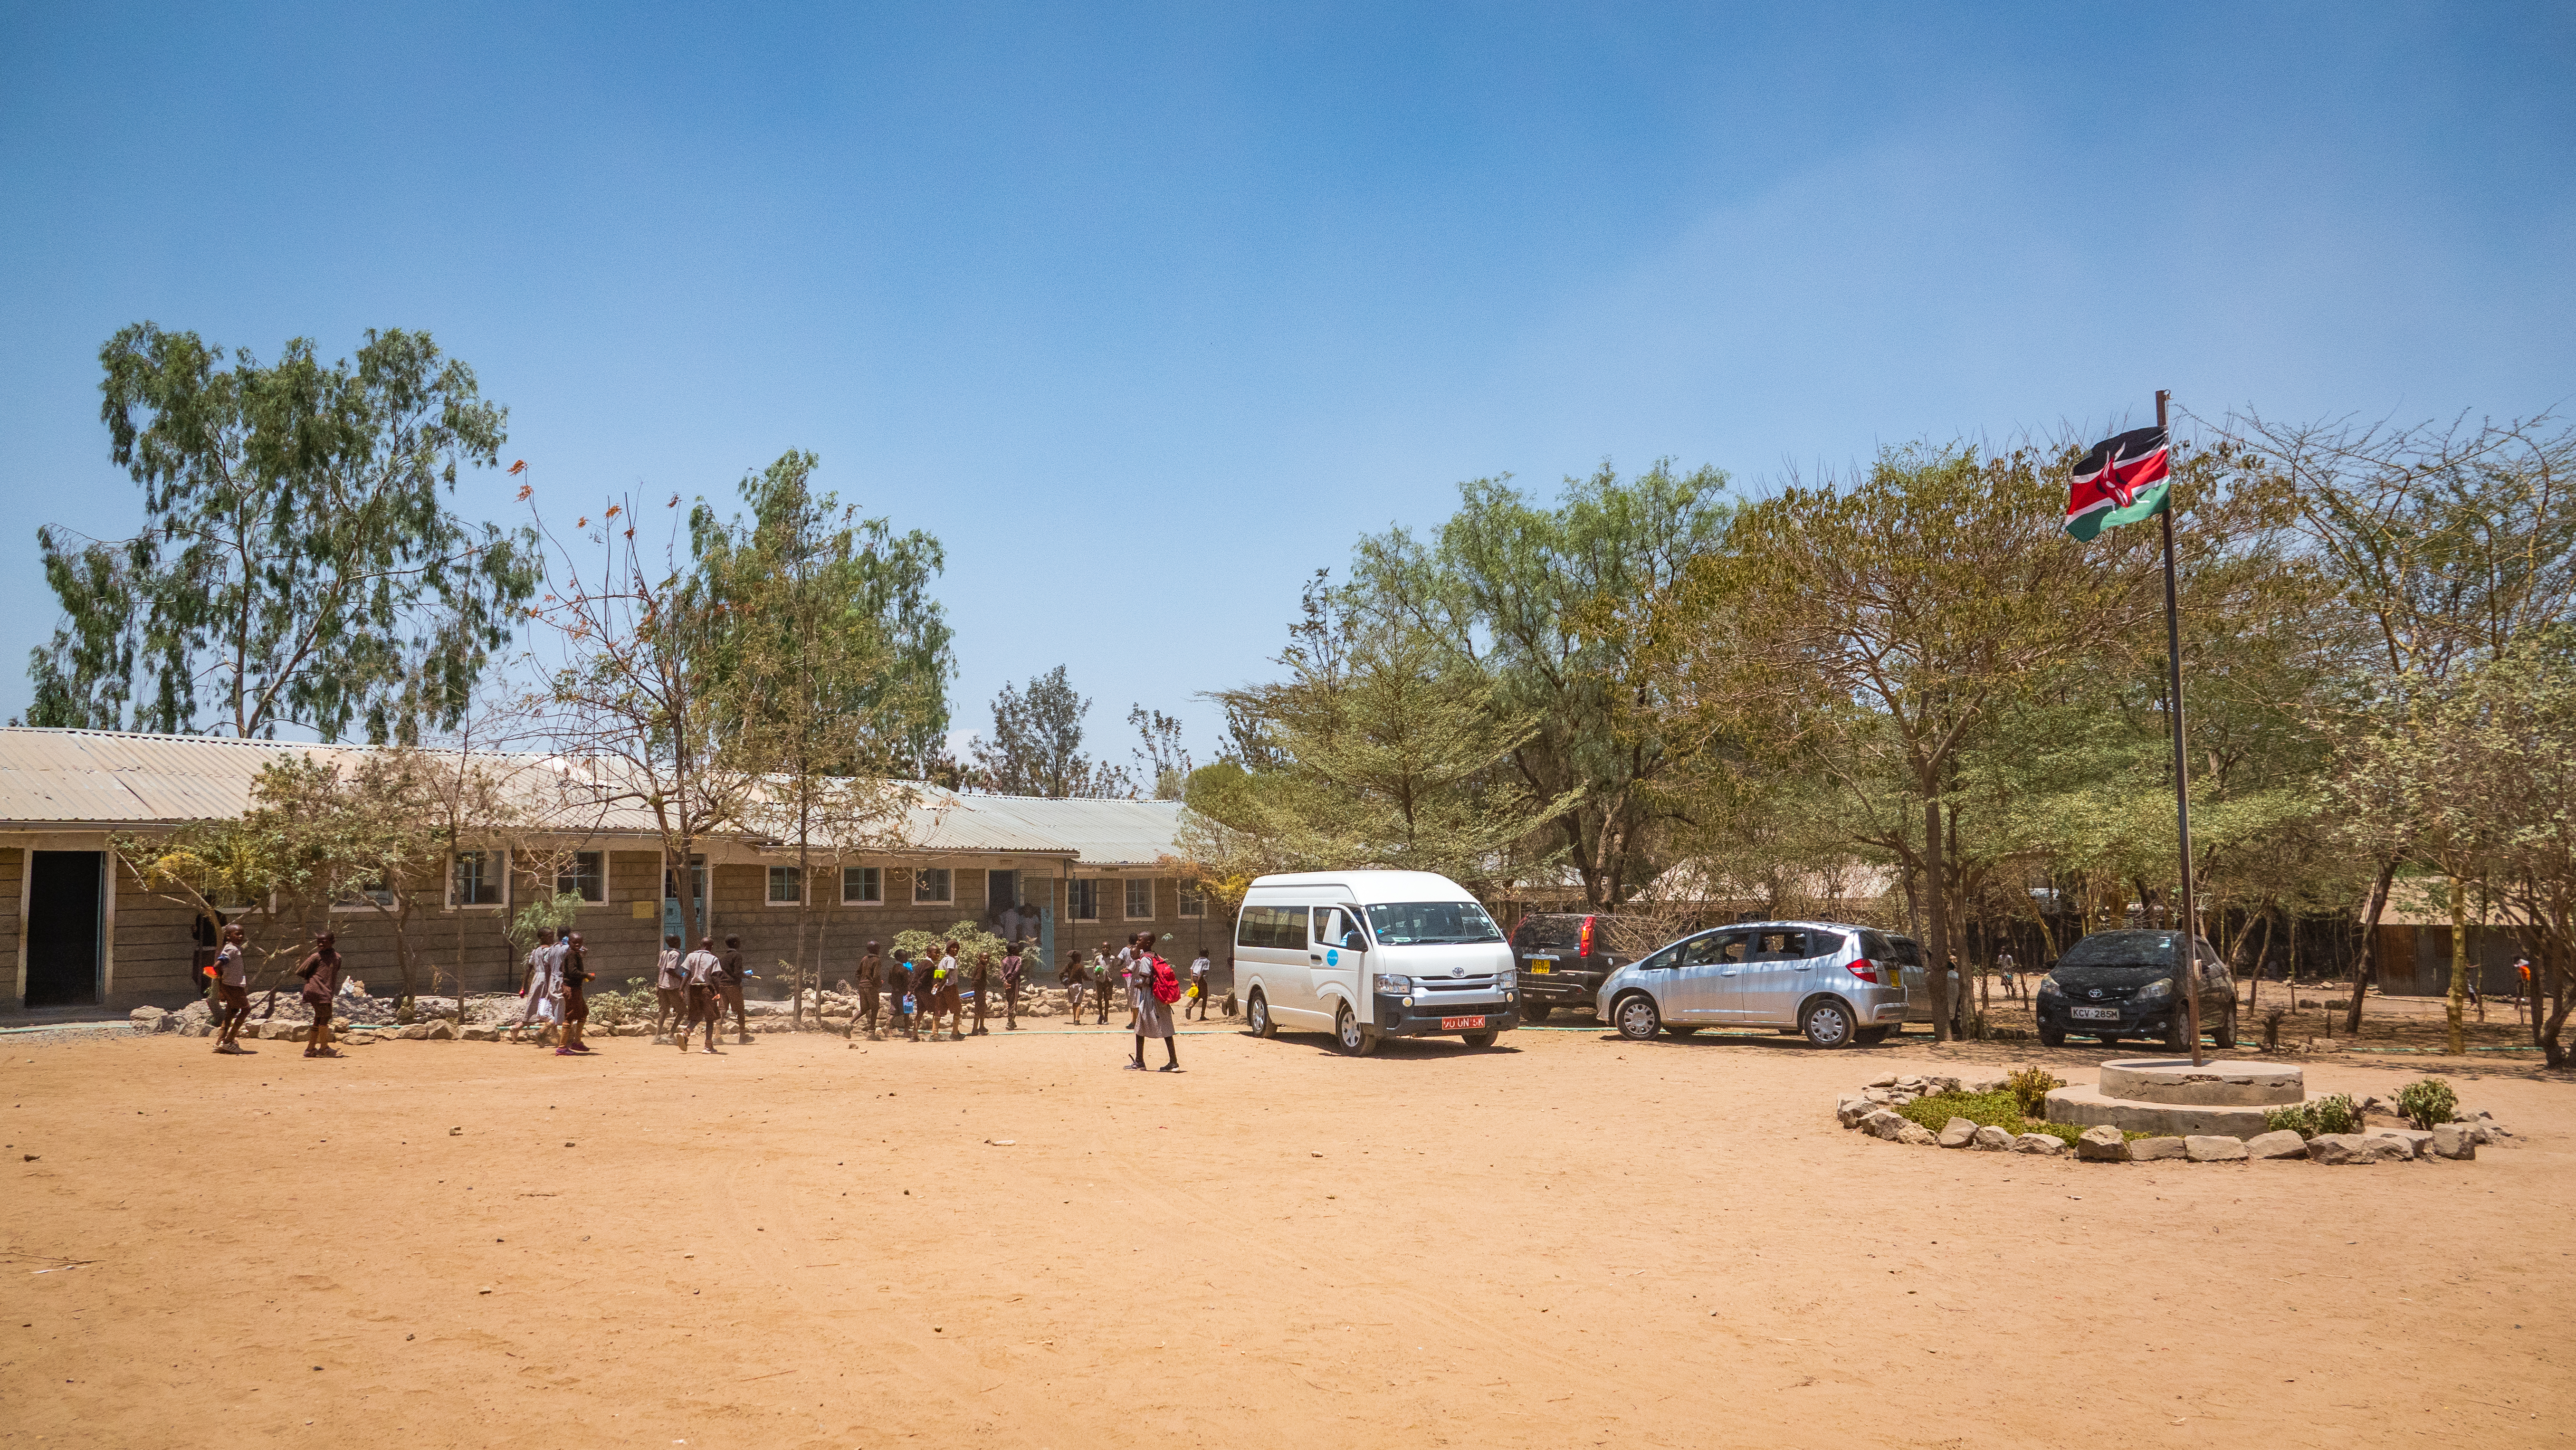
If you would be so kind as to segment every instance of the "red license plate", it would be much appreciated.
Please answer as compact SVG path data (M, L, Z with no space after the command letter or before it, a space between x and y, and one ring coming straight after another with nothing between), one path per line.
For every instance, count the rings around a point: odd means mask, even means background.
M1443 1017L1442 1022L1442 1031L1483 1029L1486 1024L1485 1015L1462 1017Z

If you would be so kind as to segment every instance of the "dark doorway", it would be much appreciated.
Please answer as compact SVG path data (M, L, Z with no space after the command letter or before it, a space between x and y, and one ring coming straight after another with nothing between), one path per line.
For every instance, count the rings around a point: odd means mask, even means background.
M24 1004L28 1008L97 1002L100 961L103 852L37 851L31 853L26 939L27 983Z

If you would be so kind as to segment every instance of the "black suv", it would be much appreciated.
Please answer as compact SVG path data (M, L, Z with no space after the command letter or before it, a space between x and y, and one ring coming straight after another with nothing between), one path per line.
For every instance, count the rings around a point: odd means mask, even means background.
M1593 1008L1597 991L1610 973L1631 959L1612 950L1608 937L1614 918L1601 914L1545 913L1525 916L1510 936L1523 1022L1542 1023L1554 1007Z
M2041 982L2035 999L2039 1037L2045 1046L2061 1046L2068 1034L2091 1035L2108 1046L2125 1037L2158 1038L2170 1051L2188 1048L2186 1005L2176 991L2176 932L2157 930L2119 930L2093 934L2076 942L2056 961ZM2206 940L2195 939L2201 1023L2223 1050L2232 1050L2236 1042L2236 993L2229 969Z

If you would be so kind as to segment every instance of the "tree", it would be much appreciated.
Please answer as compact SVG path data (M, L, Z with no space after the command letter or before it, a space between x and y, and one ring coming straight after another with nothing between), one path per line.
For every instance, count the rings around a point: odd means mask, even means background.
M990 741L978 734L970 743L977 785L996 794L1064 798L1121 798L1135 795L1134 783L1125 771L1082 753L1083 720L1091 703L1072 688L1064 665L1031 679L1024 693L1006 682L992 702L993 733Z
M2279 426L2250 414L2232 426L2273 460L2264 486L2304 543L2304 555L2332 587L2331 610L2316 623L2341 641L2338 687L2315 701L2317 720L2335 746L2351 838L2369 852L2375 872L2365 907L2360 963L2347 1013L2347 1030L2359 1031L2366 984L2376 975L2377 927L2399 867L2417 853L2440 782L2409 781L2391 762L2432 759L2433 747L2411 739L2469 691L2478 674L2528 634L2553 628L2576 606L2576 518L2566 481L2576 474L2576 433L2546 416L2450 427ZM2366 800L2353 793L2378 786Z
M1494 682L1459 665L1440 644L1417 631L1380 629L1355 614L1356 595L1317 587L1308 590L1305 616L1280 660L1292 673L1286 681L1222 692L1217 697L1230 713L1256 721L1277 749L1278 768L1254 773L1230 758L1191 775L1181 839L1198 879L1220 882L1263 871L1363 866L1438 872L1467 884L1492 883L1502 875L1511 848L1570 802L1534 799L1507 768L1510 754L1537 729L1533 721L1498 710Z
M918 761L921 742L945 726L944 681L950 670L939 606L924 593L940 557L937 542L919 531L898 539L884 519L865 519L810 486L816 455L792 451L740 485L752 518L721 526L702 504L691 522L705 592L720 605L723 626L709 661L707 688L736 744L738 764L765 777L758 813L768 830L795 841L798 878L793 1020L801 1027L805 986L819 983L819 963L808 954L817 837L834 842L834 859L863 842L894 845L912 796L881 776L888 765ZM937 643L925 658L922 643L935 631Z
M559 541L549 551L549 590L527 613L539 632L547 731L581 774L565 786L586 790L594 807L631 806L654 819L677 899L684 942L702 936L698 892L689 886L697 845L711 834L741 823L759 779L749 768L727 702L715 684L731 607L680 552L677 520L659 547L641 545L632 497L607 503L596 522L584 514L572 526L598 559L585 567ZM519 494L534 510L532 487ZM540 515L535 529L553 540ZM676 512L681 499L674 493L666 507Z
M1697 618L1723 613L1771 705L1777 739L1807 741L1811 759L1841 773L1856 795L1867 797L1876 771L1901 786L1912 811L1871 839L1920 877L1937 1038L1947 1040L1953 1015L1943 963L1952 955L1957 876L1947 850L1956 829L1943 815L1961 753L2004 698L2088 649L2120 648L2154 616L2147 549L2131 530L2081 548L2058 531L2063 486L2048 457L2027 449L1993 456L1965 444L1889 450L1847 487L1793 485L1737 514L1722 551L1703 555L1673 597L1680 617L1663 627L1687 635Z
M441 354L426 332L370 331L354 360L324 366L301 338L271 367L199 340L140 322L103 346L102 410L114 459L144 488L145 528L126 541L93 541L49 525L38 530L46 575L66 614L49 647L31 654L32 724L272 737L279 725L303 726L332 741L360 730L370 741L406 740L453 723L537 580L533 534L464 522L446 506L462 468L496 464L507 411L481 397L471 368Z
M1509 752L1509 764L1528 798L1561 803L1544 822L1554 854L1573 865L1591 907L1610 908L1653 874L1653 831L1668 816L1657 784L1674 762L1665 740L1635 713L1619 728L1622 689L1637 685L1632 662L1643 641L1624 626L1636 618L1617 606L1671 587L1691 560L1714 546L1727 524L1726 476L1711 467L1679 475L1667 460L1625 482L1606 464L1588 479L1568 479L1555 510L1536 508L1503 477L1462 484L1462 506L1427 547L1401 528L1360 541L1353 576L1365 611L1436 644L1446 672L1467 671L1488 681L1496 716L1530 722Z
M1155 800L1178 800L1184 797L1188 778L1195 766L1182 737L1183 722L1158 710L1149 711L1140 704L1133 706L1127 720L1138 732L1141 744L1136 753L1142 778L1152 781Z

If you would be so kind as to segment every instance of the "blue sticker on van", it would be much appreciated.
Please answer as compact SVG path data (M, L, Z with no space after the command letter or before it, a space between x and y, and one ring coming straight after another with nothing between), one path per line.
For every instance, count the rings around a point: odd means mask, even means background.
M1338 949L1328 949L1325 955L1325 961L1328 966L1338 966Z

